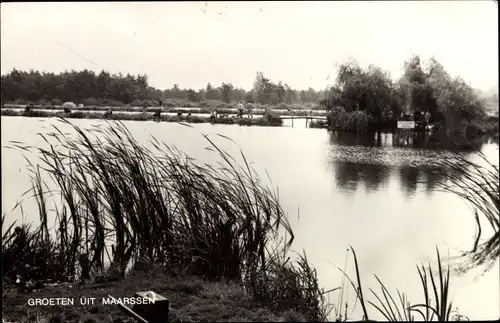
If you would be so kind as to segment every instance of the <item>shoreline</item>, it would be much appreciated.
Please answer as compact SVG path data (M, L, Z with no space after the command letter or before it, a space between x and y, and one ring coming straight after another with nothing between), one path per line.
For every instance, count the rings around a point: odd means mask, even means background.
M159 110L163 113L170 113L187 112L203 114L210 114L213 109L222 114L236 114L238 110L235 104L222 104L206 106L199 106L182 104L182 101L174 105L156 106L148 106L146 112L155 112ZM326 109L296 108L290 108L286 106L276 106L254 105L252 112L253 115L264 115L266 108L281 115L288 116L325 116L329 113ZM143 108L139 106L108 106L104 105L100 106L96 105L90 105L73 109L76 111L105 111L110 110L114 112L144 112ZM38 105L33 105L32 110L63 110L62 105L50 105L44 106L37 104ZM5 103L1 110L16 109L23 109L28 105L12 104Z
M130 121L144 121L167 122L203 123L205 123L247 126L265 126L278 127L283 125L283 121L278 118L267 118L261 117L251 118L245 117L241 118L229 117L210 119L210 117L187 115L177 116L163 115L159 117L155 117L153 113L149 112L137 114L121 113L116 112L110 115L105 116L104 113L87 113L80 111L76 111L68 113L60 112L54 112L40 111L35 109L27 113L21 110L17 111L9 109L1 109L1 116L23 117L34 118L40 118L63 117L69 119L94 119Z

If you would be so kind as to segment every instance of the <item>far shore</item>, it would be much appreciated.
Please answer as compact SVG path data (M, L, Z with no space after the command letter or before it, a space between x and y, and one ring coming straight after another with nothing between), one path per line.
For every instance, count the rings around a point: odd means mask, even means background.
M187 107L182 106L172 107L164 107L147 107L146 112L154 113L159 110L163 113L185 113L210 114L214 108L220 114L237 114L237 108L235 107ZM126 106L122 107L118 106L80 106L73 110L76 111L106 111L110 110L114 112L144 112L144 108L136 106ZM270 110L284 116L327 116L327 110L320 110L302 109L290 110L273 107ZM40 105L33 105L32 110L63 110L62 105L48 105L44 106ZM11 104L5 104L2 108L2 110L9 109L24 109L27 105ZM265 115L265 107L261 106L257 106L250 111L254 115Z
M265 117L261 117L249 118L246 114L243 118L232 116L211 118L208 116L189 115L185 113L181 115L162 115L158 118L152 113L139 113L133 114L122 112L115 112L109 115L102 113L92 113L80 111L74 111L67 113L60 111L46 111L34 109L28 112L20 109L1 109L1 116L26 117L42 118L61 117L71 119L94 119L117 120L144 121L169 122L201 123L224 124L235 124L243 126L282 126L283 122L280 118L273 117L269 118Z

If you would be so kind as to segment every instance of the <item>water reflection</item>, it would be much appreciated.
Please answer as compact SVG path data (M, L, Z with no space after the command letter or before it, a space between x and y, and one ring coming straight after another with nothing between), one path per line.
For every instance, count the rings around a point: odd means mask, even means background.
M425 193L429 194L437 189L439 185L445 181L448 175L449 171L443 167L429 166L421 166L417 167L413 166L399 166L399 175L400 187L407 197L413 197L417 193L425 191ZM456 174L454 175L459 177L463 174Z
M376 147L380 147L388 145L392 134L385 133L377 135L377 134L356 133L340 132L330 132L330 141L332 144L348 146L355 146Z
M378 190L382 186L386 184L389 178L391 171L390 167L385 165L377 164L354 163L349 161L344 161L334 160L332 161L334 168L335 180L337 188L343 191L353 192L357 191L359 183L363 183L367 192L373 192Z
M420 182L421 177L421 173L418 167L411 166L399 166L399 174L401 189L407 197L413 197L416 192L418 183Z
M491 138L487 136L481 136L473 138L468 138L464 136L458 136L447 138L437 134L416 133L410 136L407 136L400 132L392 133L373 133L375 134L362 133L330 132L330 142L335 145L350 146L379 147L392 147L423 149L443 149L455 151L475 151L480 150L482 146L492 140L498 142L498 138Z
M402 147L418 149L444 149L454 151L477 151L481 149L482 145L486 144L490 139L486 136L481 136L473 138L468 138L465 136L457 136L444 138L442 135L434 134L429 135L424 133L416 133L407 137L403 133L396 132L395 134L391 134L392 147Z
M354 193L362 186L369 193L387 188L392 176L406 197L413 197L417 193L425 191L427 194L436 189L438 185L445 180L447 169L436 167L436 162L445 158L453 158L453 153L448 150L437 148L442 147L456 147L453 143L436 142L431 136L419 135L412 138L407 145L401 146L398 135L388 134L376 134L372 135L343 133L330 133L331 154L328 162L333 168L336 186L340 191ZM474 142L475 147L479 149L486 140L482 139ZM470 150L470 146L464 150Z
M428 167L430 168L424 168L425 178L425 189L426 193L430 194L433 190L435 190L438 185L439 184L444 182L446 178L447 174L447 170L443 169L433 168ZM462 174L457 174L455 175L459 176Z

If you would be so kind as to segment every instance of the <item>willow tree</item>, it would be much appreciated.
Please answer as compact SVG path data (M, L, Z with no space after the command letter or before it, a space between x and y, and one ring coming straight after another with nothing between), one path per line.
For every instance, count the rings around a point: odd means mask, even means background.
M438 62L435 58L431 58L427 63L426 70L426 83L428 91L427 105L433 107L443 116L445 128L450 132L463 132L468 124L479 120L485 116L485 106L483 101L472 87L459 77L452 78L444 69L443 65Z
M397 82L400 89L404 96L403 109L407 114L418 110L421 111L428 111L427 106L427 98L428 92L425 73L422 67L420 57L417 55L412 56L404 62L404 71L402 76Z
M360 67L354 60L340 65L335 85L330 88L326 101L321 102L330 110L336 107L343 107L347 113L358 111L362 111L372 120L377 122L391 114L398 109L397 94L393 83L389 75L377 66L371 65L365 70Z

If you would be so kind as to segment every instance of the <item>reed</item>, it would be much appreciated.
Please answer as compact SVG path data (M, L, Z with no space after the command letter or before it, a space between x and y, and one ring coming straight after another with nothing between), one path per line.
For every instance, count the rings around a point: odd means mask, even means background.
M445 174L447 181L439 182L438 186L441 190L455 195L467 201L473 208L478 230L472 250L463 254L471 262L466 270L479 266L486 265L486 270L491 269L493 264L498 261L500 255L499 244L499 231L500 227L499 208L499 167L488 160L484 154L478 153L482 162L474 162L465 153L456 153L454 157L439 161L437 166L447 170ZM444 269L439 251L437 249L437 273L433 270L430 264L426 267L422 265L417 268L424 296L424 301L412 305L406 295L397 289L395 294L391 294L385 284L376 276L375 277L380 287L379 293L370 288L371 294L375 297L375 301L367 300L363 292L356 253L351 246L356 274L355 280L349 278L345 271L337 267L349 280L362 307L364 320L369 320L368 305L370 305L388 321L414 321L417 315L424 321L438 321L463 320L468 318L452 311L452 304L449 293L450 279L450 267ZM486 241L480 242L482 234L481 225L481 219L486 220L492 230L492 235L488 237ZM439 280L434 279L436 274Z
M456 153L454 158L445 159L438 162L439 166L444 167L449 170L446 177L447 181L440 182L438 187L443 191L456 195L466 201L474 209L473 214L477 223L478 231L473 246L470 251L464 254L467 258L471 259L470 266L479 266L486 265L488 269L500 258L500 216L499 209L500 207L499 166L490 162L482 152L477 154L481 162L475 162L471 160L469 156L461 153ZM484 219L491 230L491 235L485 241L480 242L483 235L482 224Z
M254 300L281 310L300 310L316 320L327 318L315 273L304 256L295 263L284 258L294 238L293 232L279 203L277 193L270 189L250 166L241 151L241 163L224 151L207 135L208 149L219 157L219 162L213 165L197 162L171 146L152 138L150 142L152 148L139 144L121 122L110 122L109 127L97 127L84 130L64 119L59 119L64 125L71 125L77 135L73 137L65 133L57 125L54 132L40 136L49 144L50 149L15 144L16 148L34 151L41 160L40 165L30 164L33 186L31 191L38 203L41 224L22 253L26 256L19 262L3 262L4 272L13 273L19 270L22 264L41 267L53 279L75 274L79 257L86 256L92 275L100 275L111 268L117 277L124 277L127 269L151 264L168 271L182 272L209 280L225 280L242 284ZM41 238L50 246L44 259L53 259L56 264L29 260L37 251L29 248L38 245ZM57 200L55 231L48 226L49 212L46 201L49 197ZM9 233L3 239L6 254L13 257L20 252L14 243L8 243L17 236ZM22 272L23 280L49 278L35 276L32 270ZM51 180L58 190L47 191ZM273 282L274 288L262 288ZM107 246L111 241L112 247L110 253Z
M359 268L356 254L353 248L351 247L356 275L354 280L349 277L343 270L337 267L347 278L355 292L357 299L360 303L363 313L363 320L370 321L369 306L377 312L387 321L395 322L400 321L415 321L418 315L420 320L427 321L450 321L452 318L452 304L449 293L450 279L450 268L444 269L441 260L439 250L436 248L438 267L437 272L434 272L430 264L426 267L423 265L417 267L424 296L424 300L420 303L412 304L404 293L397 289L395 294L390 292L384 283L375 274L375 277L380 288L380 292L377 293L374 289L369 288L370 293L374 298L374 300L369 300L363 291ZM437 273L438 281L434 278Z

